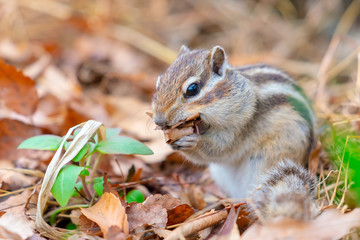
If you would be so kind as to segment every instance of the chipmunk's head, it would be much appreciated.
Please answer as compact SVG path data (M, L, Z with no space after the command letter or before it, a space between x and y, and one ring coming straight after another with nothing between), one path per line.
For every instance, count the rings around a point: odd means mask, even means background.
M189 50L186 46L182 46L178 54L177 58L165 72L159 76L156 85L156 92L153 99L153 119L158 126L165 128L173 125L196 113L200 113L200 118L211 128L212 125L223 125L222 119L226 119L229 112L234 111L234 105L239 104L228 99L236 100L236 96L244 87L240 81L237 83L229 80L229 74L233 74L230 67L227 62L227 58L224 49L218 45L209 50Z

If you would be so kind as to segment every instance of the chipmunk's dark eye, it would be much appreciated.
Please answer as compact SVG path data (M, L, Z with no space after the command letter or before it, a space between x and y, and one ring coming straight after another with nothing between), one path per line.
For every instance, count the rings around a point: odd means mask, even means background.
M199 93L200 89L197 83L193 83L189 85L186 91L185 97L187 98L197 95Z

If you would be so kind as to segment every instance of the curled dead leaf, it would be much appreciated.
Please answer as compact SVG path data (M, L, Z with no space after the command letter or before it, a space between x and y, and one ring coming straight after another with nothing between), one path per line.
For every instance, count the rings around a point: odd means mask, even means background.
M125 233L126 237L129 233L129 230L127 218L124 207L121 203L119 199L112 193L105 192L101 197L99 201L93 206L89 208L81 208L81 212L89 219L93 221L99 225L103 233L105 238L107 238L108 232L110 227L114 226L118 227L117 232L121 231Z
M201 122L200 115L200 113L196 113L179 122L172 126L168 129L162 129L157 127L156 130L160 130L159 129L163 130L165 137L166 143L171 144L181 138L192 134L196 131L198 134L199 132L197 125Z
M193 127L186 127L188 128L183 128L179 129L177 128L164 130L165 139L166 143L171 144L181 138L188 135L190 135L195 132L194 131Z

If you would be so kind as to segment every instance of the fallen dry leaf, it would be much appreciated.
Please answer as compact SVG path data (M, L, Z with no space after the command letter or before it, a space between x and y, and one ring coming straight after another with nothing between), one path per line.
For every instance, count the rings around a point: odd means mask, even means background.
M0 159L15 160L24 155L28 150L23 149L21 150L17 150L18 145L24 140L30 137L41 134L43 132L39 128L26 124L16 120L6 119L1 119L0 122Z
M104 181L103 186L103 190L104 194L105 192L114 194L118 199L119 197L119 193L114 189L113 188L109 182L108 179L108 174L106 173L104 173L103 180Z
M31 79L23 75L22 71L19 71L14 67L5 63L4 61L0 60L0 89L3 89L0 92L0 102L10 109L22 115L29 116L33 114L36 108L37 104L38 98L35 86L35 82Z
M117 226L113 226L115 225L111 226L110 227L108 231L107 238L107 240L123 240L127 239L127 235Z
M347 214L342 214L339 210L333 209L328 209L315 219L308 222L300 222L292 219L284 218L278 219L273 222L262 225L260 223L256 223L247 230L243 235L241 239L246 240L260 239L265 240L285 239L300 240L315 239L319 240L332 239L339 239L345 236L353 228L360 227L360 209L358 208Z
M102 232L98 224L97 224L93 221L92 221L80 213L81 214L78 221L78 225L80 226L80 231L88 235L95 236L101 236L102 234ZM73 223L75 223L74 221Z
M182 204L172 209L168 210L168 217L167 226L169 226L184 222L187 219L192 215L194 214L194 209L188 205L186 204Z
M167 211L179 205L181 200L172 197L169 195L165 195L155 194L157 195L152 195L147 198L143 203L135 204L131 204L127 211L130 230L133 230L139 227L144 226L151 226L157 228L165 228L168 220L168 216Z
M204 199L203 198L203 193L200 188L201 187L194 185L196 184L190 184L187 190L187 195L191 205L192 206L196 209L201 210L205 208L206 207L206 203Z
M20 215L24 213L24 207L27 201L30 196L31 192L30 190L26 190L20 194L11 196L7 199L4 201L0 202L0 210L2 211L6 211L6 212Z
M16 214L17 213L6 212L0 219L0 239L11 239L18 240L26 239L32 236L34 227L34 222L27 219L24 213Z
M125 212L125 208L122 205L120 201L114 194L105 192L101 197L99 201L93 206L89 208L82 208L81 211L86 217L97 223L100 227L103 233L105 238L107 238L109 229L112 225L118 227L120 231L124 232L126 236L129 234L129 230L127 216Z
M231 208L228 216L222 227L218 233L216 234L219 236L224 236L229 235L232 230L234 227L235 225L237 228L236 224L237 212L234 207L235 206L231 206Z
M37 178L30 176L28 176L22 173L16 171L14 164L12 162L3 160L4 161L0 161L0 186L2 190L14 190L30 186L34 184Z
M81 88L77 82L72 79L68 76L56 66L50 64L44 71L42 75L37 80L39 92L46 94L50 94L55 96L61 100L61 101L66 102L80 97L82 93Z

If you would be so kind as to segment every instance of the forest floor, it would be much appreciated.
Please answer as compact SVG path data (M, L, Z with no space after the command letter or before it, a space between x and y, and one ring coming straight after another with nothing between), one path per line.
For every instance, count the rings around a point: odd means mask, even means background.
M151 1L73 0L1 0L0 5L0 126L0 238L13 239L102 239L340 239L357 239L360 225L360 164L359 160L360 66L360 1L309 1L295 0L259 1L203 0L197 1L155 0ZM261 62L279 67L295 78L311 101L318 120L317 133L319 137L317 146L309 160L310 170L318 176L318 201L323 213L313 220L303 222L282 218L272 222L263 222L254 214L247 211L251 199L228 199L212 181L207 168L192 165L166 145L162 131L156 131L153 121L145 112L151 112L151 101L158 75L166 69L176 57L179 47L184 44L192 48L210 48L220 44L229 56L228 62L235 66ZM19 144L28 138L45 134L54 135L32 147L46 150L18 149ZM106 133L107 138L128 143L128 148L112 148L110 143L99 145ZM71 186L70 190L58 190L55 186L60 181ZM64 174L63 166L69 166L70 160L73 167ZM78 130L70 129L79 124ZM91 152L92 146L99 151ZM79 156L79 163L73 158Z

